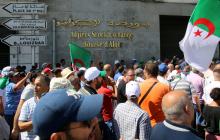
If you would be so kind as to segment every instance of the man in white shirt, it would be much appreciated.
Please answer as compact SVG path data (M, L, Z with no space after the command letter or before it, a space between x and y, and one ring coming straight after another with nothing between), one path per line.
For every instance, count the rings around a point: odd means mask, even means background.
M205 103L205 104L209 104L214 100L210 97L210 93L213 88L220 88L220 64L217 64L214 69L213 71L214 81L213 81L209 84L204 87L204 93L202 97L204 99Z

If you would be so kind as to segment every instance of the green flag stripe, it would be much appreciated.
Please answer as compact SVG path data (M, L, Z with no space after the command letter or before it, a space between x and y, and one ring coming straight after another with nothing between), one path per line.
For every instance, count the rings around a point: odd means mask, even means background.
M70 55L72 63L76 62L75 63L76 65L80 67L84 66L82 64L86 65L85 66L85 67L89 67L90 65L91 57L91 53L87 50L83 48L78 46L77 44L73 43L69 43L69 45L68 45L70 49Z
M205 18L212 22L214 24L215 28L214 36L215 35L219 37L220 37L220 0L199 0L195 9L194 10L190 19L190 21L193 25L198 19L203 18ZM209 32L209 30L206 25L202 24L198 24L197 26L208 32Z

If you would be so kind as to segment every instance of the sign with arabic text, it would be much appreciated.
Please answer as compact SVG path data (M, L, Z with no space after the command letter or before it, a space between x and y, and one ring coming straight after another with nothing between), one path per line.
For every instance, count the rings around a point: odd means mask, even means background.
M2 24L4 25L4 26L11 30L21 30L19 31L28 30L43 30L47 29L47 21L42 19L10 19Z
M44 35L9 35L11 36L7 36L7 37L2 39L2 42L8 45L9 46L46 46L47 44L47 37Z
M66 19L68 20L59 20L56 22L56 26L61 27L59 26L68 27L96 27L102 24L106 24L106 26L113 27L122 27L132 29L144 28L148 28L150 25L148 23L144 22L131 22L123 20L119 21L115 21L111 20L106 22L102 22L98 19L90 20L78 20L80 19L75 20L71 19Z
M4 10L12 14L46 14L47 10L47 5L43 3L10 3L2 8L4 9Z

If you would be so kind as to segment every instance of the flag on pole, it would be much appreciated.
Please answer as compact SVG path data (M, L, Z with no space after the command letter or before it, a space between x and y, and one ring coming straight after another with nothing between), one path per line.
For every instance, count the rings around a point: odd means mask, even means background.
M71 60L74 65L78 67L84 67L88 68L90 66L91 58L91 53L87 50L84 48L78 46L77 44L73 43L69 43L68 45L70 49L70 54Z
M199 0L190 18L185 35L182 41L179 42L180 47L184 54L184 57L187 63L188 63L192 66L201 71L203 71L207 70L213 58L216 48L217 47L220 40L220 0Z
M8 77L1 77L0 80L0 89L4 89L9 82L9 81Z

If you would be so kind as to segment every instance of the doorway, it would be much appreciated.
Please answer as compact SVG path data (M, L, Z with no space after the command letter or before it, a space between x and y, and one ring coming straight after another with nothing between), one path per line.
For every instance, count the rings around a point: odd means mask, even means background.
M179 40L180 42L183 38L186 31L187 26L189 19L189 17L187 16L174 16L160 15L160 56L161 60L163 60L167 58L169 59L173 59L171 58L176 55L177 57L182 58L184 57L182 52L179 47Z
M1 47L0 51L1 49L0 54L0 69L4 68L5 66L9 66L10 64L10 46L8 46L0 41L0 47ZM0 39L2 39L8 36L9 35L17 33L15 32L17 31L12 31L1 25L0 26Z

